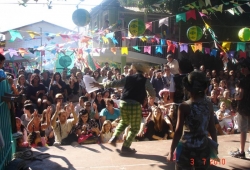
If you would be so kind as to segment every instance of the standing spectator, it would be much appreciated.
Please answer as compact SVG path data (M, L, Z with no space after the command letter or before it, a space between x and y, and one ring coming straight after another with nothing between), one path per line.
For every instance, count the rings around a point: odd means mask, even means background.
M166 84L166 88L169 90L170 94L170 102L173 102L174 98L175 86L174 80L174 76L172 73L171 75L170 68L167 64L166 66L165 64L164 69L165 72L163 76L165 78Z
M152 77L150 82L152 83L153 88L154 88L156 93L156 97L159 99L160 98L159 93L159 91L163 89L166 85L166 81L165 78L162 77L162 72L161 70L157 70L154 74L153 77Z
M179 74L179 64L177 60L173 58L172 54L168 54L166 58L167 58L168 62L167 64L170 68L170 72L175 75L178 74Z

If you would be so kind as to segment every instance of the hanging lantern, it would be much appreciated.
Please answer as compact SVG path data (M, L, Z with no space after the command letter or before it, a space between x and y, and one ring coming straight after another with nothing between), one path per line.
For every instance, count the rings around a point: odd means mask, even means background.
M75 25L82 27L87 25L88 23L89 25L90 19L90 15L88 11L84 9L78 9L76 10L75 10L72 16L72 19Z
M238 36L241 41L249 41L250 39L250 28L243 28L239 31Z
M135 36L139 36L143 34L144 33L146 29L145 24L142 20L138 19L134 19L130 21L128 25L128 29L131 35Z
M187 38L192 41L198 41L202 38L203 34L203 32L201 28L197 26L194 26L190 27L187 31Z

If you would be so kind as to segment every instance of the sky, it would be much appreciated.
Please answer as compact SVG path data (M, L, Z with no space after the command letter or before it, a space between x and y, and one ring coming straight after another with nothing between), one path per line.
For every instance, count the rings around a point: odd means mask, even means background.
M55 24L72 30L76 30L76 26L72 20L72 16L73 12L77 9L76 6L80 1L79 9L80 7L89 11L94 7L102 2L102 0L83 0L82 2L79 0L52 0L52 9L48 9L47 0L38 0L37 5L34 0L28 0L27 5L26 7L22 6L19 6L18 1L27 1L27 0L0 0L0 14L1 18L0 31L1 32L16 28L33 23L37 22L42 20L50 22Z

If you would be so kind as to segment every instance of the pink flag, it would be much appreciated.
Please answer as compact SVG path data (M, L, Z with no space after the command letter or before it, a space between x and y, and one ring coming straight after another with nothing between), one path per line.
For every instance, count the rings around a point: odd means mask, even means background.
M146 29L150 30L152 33L152 22L148 22L144 25L146 25Z
M146 53L146 52L150 54L151 54L151 46L144 46L144 53Z

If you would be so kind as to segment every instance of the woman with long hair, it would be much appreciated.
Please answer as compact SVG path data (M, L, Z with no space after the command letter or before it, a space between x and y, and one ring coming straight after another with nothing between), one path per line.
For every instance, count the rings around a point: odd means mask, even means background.
M37 103L37 99L42 97L46 92L47 91L45 86L44 85L40 83L40 76L37 74L32 74L30 84L30 86L28 86L27 91L27 95L28 99L29 99L35 104Z
M49 98L50 96L53 101L55 100L55 96L56 94L61 93L65 96L66 92L66 86L65 82L62 81L61 74L58 72L54 73L54 74L51 80L50 87L49 96Z
M97 106L98 113L100 113L102 109L104 109L106 106L104 99L102 97L102 93L100 92L99 91L96 95L94 102Z
M149 121L146 126L147 126L147 130L144 137L148 138L150 140L166 140L168 136L169 132L169 127L167 123L166 123L162 117L162 110L158 107L153 107L152 118L153 119Z
M25 78L25 75L22 74L18 76L16 88L17 88L19 95L22 94L27 94L27 89L28 85Z
M167 159L172 162L174 158L174 152L176 149L176 165L175 169L193 169L197 168L202 169L208 169L210 165L210 150L212 152L211 143L216 143L217 139L214 120L214 113L212 104L205 97L205 91L208 85L207 80L205 76L202 72L196 71L192 71L188 76L183 78L183 84L186 89L190 94L190 99L184 102L179 106L178 111L178 115L176 128L169 155ZM208 131L212 139L212 140L208 138ZM219 148L213 147L214 151Z

